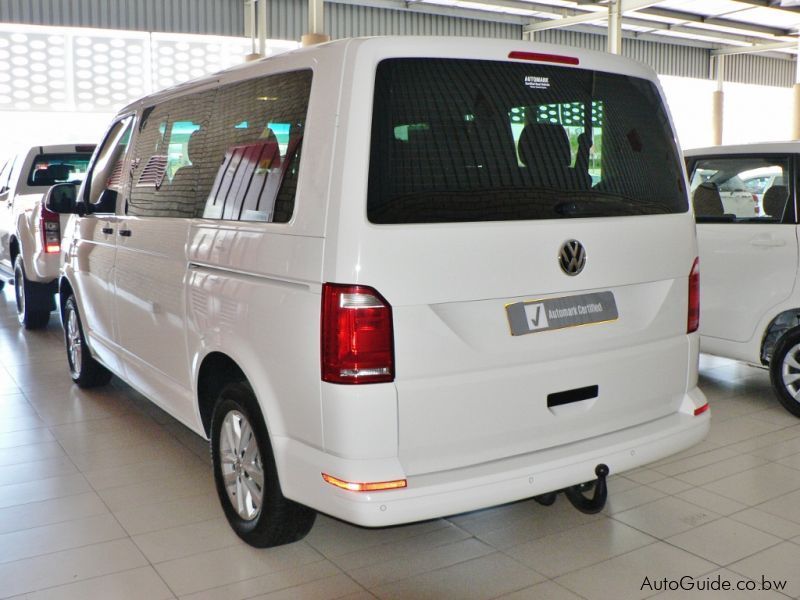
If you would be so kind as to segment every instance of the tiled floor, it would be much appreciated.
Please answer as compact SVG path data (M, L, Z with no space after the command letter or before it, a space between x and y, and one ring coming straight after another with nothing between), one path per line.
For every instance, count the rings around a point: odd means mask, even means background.
M279 549L257 550L240 543L227 526L214 493L205 443L117 380L104 389L84 393L72 385L67 373L60 326L55 319L43 333L23 333L16 324L11 292L0 293L0 598L39 600L189 599L194 600L380 598L620 599L679 596L677 592L658 593L664 581L689 576L701 582L787 580L784 592L693 592L699 598L800 598L800 422L776 405L764 371L703 356L701 385L712 403L713 423L709 439L689 451L610 480L610 503L601 515L578 514L562 497L549 509L530 501L413 525L380 530L361 529L321 516L306 540Z

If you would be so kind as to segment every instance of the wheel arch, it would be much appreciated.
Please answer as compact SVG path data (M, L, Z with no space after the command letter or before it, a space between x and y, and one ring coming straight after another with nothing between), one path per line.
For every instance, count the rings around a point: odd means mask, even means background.
M16 235L12 235L9 241L9 251L10 261L13 268L17 255L19 255L21 250L20 249L19 241Z
M210 439L213 413L217 398L221 390L229 383L243 380L251 382L238 362L222 351L211 351L203 357L197 372L197 406L202 426L206 436Z
M782 311L773 318L765 330L761 341L760 358L762 365L769 365L772 356L776 345L779 339L788 331L796 327L800 326L800 307Z

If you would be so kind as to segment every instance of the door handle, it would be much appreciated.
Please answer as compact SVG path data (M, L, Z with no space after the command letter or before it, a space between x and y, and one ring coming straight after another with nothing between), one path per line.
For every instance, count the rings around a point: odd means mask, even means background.
M766 235L760 235L755 237L750 240L750 244L754 246L765 247L781 247L786 245L785 240L773 238L772 236Z
M119 230L119 234L120 236L129 237L131 236L132 232L131 230Z
M102 233L109 235L114 233L114 229L109 227L105 227L101 229Z

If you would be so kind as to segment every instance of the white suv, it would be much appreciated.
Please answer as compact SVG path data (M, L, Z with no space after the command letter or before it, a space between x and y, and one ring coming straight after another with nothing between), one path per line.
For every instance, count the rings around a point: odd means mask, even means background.
M701 292L701 351L738 360L770 369L773 386L782 405L796 416L800 416L800 288L797 284L798 272L798 243L796 189L800 142L787 142L715 147L690 150L685 153L696 217L703 277ZM759 194L760 214L744 216L727 211L720 184L732 179L756 183L750 189Z
M311 528L316 510L368 527L427 519L535 496L547 504L560 489L583 511L600 511L605 499L605 477L664 457L702 440L709 427L708 405L697 387L698 276L695 231L680 155L654 72L639 63L597 52L511 41L404 37L343 40L258 61L141 100L122 110L99 148L78 196L68 185L51 189L48 207L76 214L65 231L60 291L71 376L81 386L96 385L117 374L199 434L210 438L218 494L232 528L249 543L263 547L299 539ZM579 483L597 480L591 499L580 496Z
M66 219L43 208L41 200L51 185L63 182L81 182L85 175L94 145L65 145L33 146L9 160L0 168L0 278L0 290L8 277L14 279L19 322L28 329L40 328L48 323L51 311L55 309L54 295L57 290L61 233L61 227L66 223Z

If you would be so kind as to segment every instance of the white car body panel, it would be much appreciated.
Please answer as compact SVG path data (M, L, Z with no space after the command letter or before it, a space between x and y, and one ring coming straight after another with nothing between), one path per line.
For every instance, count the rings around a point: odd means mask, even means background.
M766 334L773 320L784 312L800 309L800 289L797 285L800 249L797 226L791 224L697 223L702 277L701 290L701 351L746 362L758 366L764 366L762 352ZM785 155L791 157L800 155L800 142L771 142L692 149L685 151L686 158L760 155Z
M190 91L273 73L311 68L314 72L294 214L289 224L213 220L127 217L119 205L115 216L73 217L63 278L75 291L93 352L106 366L202 436L207 434L198 402L198 375L206 357L220 352L235 361L252 386L267 422L284 495L316 509L361 525L378 526L418 520L515 500L593 479L596 464L603 462L615 473L665 457L701 440L709 428L709 414L694 415L706 402L697 385L698 333L686 334L688 278L697 250L692 214L560 220L379 226L367 221L365 206L375 65L386 57L443 57L505 60L512 49L579 56L582 68L630 74L657 83L654 73L640 64L600 53L498 40L377 38L338 42L284 54L167 91L122 111L129 112ZM323 383L320 378L320 296L325 281L374 286L393 306L397 376L394 382L357 386ZM504 306L511 302L592 292L613 291L621 315L615 322L511 337ZM321 480L323 471L353 482L408 479L408 489L358 495L334 488ZM566 278L555 261L561 243L575 236L588 248L587 267L580 277ZM600 385L600 397L549 411L543 403L548 394L583 385ZM116 231L106 244L97 230L106 225ZM124 227L131 236L116 237Z

